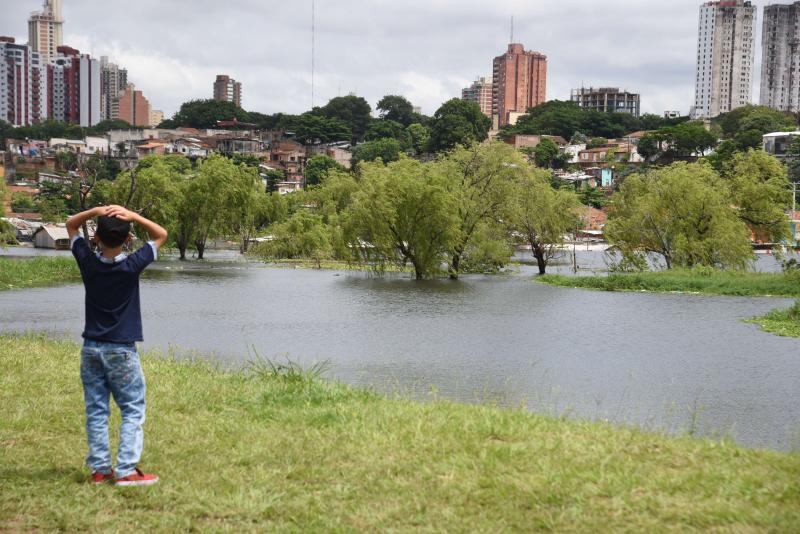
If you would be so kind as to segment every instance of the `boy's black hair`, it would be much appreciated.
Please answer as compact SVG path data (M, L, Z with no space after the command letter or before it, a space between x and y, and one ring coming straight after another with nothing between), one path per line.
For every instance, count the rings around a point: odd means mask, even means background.
M129 221L124 221L115 217L99 216L97 219L97 224L96 235L102 243L108 247L113 248L120 246L126 241L130 233L131 225Z

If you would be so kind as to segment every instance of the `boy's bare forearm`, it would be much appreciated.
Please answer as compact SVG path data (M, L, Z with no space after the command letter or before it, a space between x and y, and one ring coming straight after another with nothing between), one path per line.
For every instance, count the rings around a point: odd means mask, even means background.
M158 224L134 212L132 212L131 220L137 224L141 225L146 231L152 240L159 248L166 242L168 235L168 231Z

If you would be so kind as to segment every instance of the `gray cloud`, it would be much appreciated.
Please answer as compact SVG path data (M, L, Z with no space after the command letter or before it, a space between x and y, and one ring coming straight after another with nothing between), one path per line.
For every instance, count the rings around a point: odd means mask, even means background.
M383 94L403 94L430 114L446 99L460 95L460 88L479 75L490 74L492 58L504 52L509 39L510 16L515 16L515 40L549 56L548 99L568 99L570 89L584 84L621 86L642 93L643 110L658 113L670 108L687 112L693 97L695 45L699 0L562 0L338 0L317 0L316 104L353 91L375 104ZM243 83L243 106L251 111L299 113L308 109L311 103L310 79L311 0L288 2L273 0L137 0L64 0L65 43L97 56L106 55L129 69L129 76L156 107L171 115L184 100L210 97L214 75L226 72ZM39 0L0 0L0 35L13 35L25 43L28 12L41 8Z

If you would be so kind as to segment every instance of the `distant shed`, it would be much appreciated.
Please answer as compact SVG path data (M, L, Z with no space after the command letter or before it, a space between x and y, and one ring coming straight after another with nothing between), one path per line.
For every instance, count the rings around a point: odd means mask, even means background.
M42 226L33 234L34 246L37 248L45 248L61 250L69 250L69 238L67 230L65 226L51 224Z

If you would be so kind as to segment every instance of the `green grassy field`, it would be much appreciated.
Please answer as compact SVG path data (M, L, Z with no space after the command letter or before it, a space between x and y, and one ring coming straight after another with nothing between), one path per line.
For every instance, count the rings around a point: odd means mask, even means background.
M62 257L40 257L24 259L0 258L0 290L17 289L21 288L45 286L80 280L80 274L75 260L70 256Z
M748 322L760 325L763 331L786 337L795 337L800 338L800 300L794 306L788 309L779 309L771 312L764 316L752 318Z
M78 347L72 343L29 337L0 337L0 531L111 531L428 532L614 532L795 532L800 522L800 455L740 448L729 443L667 437L617 426L552 419L517 410L442 402L420 403L390 398L317 379L313 374L258 365L245 372L222 372L202 363L181 363L148 355L142 357L149 388L143 468L159 473L162 482L148 489L90 485L82 462L85 451ZM112 428L119 422L114 409Z
M537 278L537 281L556 286L611 291L679 292L739 296L767 296L800 297L800 278L797 274L740 272L734 271L700 271L670 270L668 271L616 274L601 276L574 277L559 275L548 275Z

